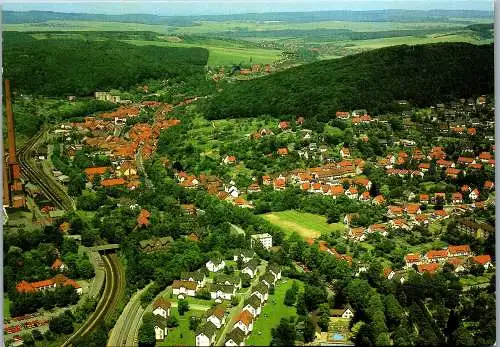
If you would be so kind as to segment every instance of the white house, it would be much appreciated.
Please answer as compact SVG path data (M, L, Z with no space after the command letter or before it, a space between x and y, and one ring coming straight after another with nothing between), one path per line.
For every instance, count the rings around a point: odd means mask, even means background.
M475 201L476 200L479 198L480 193L478 189L474 189L473 191L469 193L469 197L470 199Z
M244 304L243 309L248 311L253 315L251 316L256 317L260 315L262 306L262 303L260 299L257 295L252 295L249 299L245 300Z
M251 278L254 278L258 271L258 266L260 262L256 259L254 259L250 261L244 264L243 264L241 272L244 273L248 274Z
M252 295L256 294L255 295L260 299L262 303L268 299L268 292L269 292L268 288L265 284L261 283L258 283L260 284L256 285L251 294Z
M209 321L201 326L198 330L195 338L197 347L208 347L215 343L216 334L217 328L213 323Z
M185 295L194 297L196 293L197 287L197 283L193 281L184 281L174 280L173 284L172 285L173 291L173 295L180 295L184 296Z
M260 242L265 249L268 250L272 247L272 237L270 234L266 233L262 234L257 234L251 235L251 246L253 247L255 243L256 242L260 241Z
M167 320L163 317L159 315L155 315L154 320L154 324L155 338L157 341L159 340L163 341L165 337L166 337L168 333L167 324Z
M255 252L252 250L251 249L247 250L241 249L237 249L239 250L235 250L233 259L234 261L238 261L239 257L241 257L243 263L247 263L249 261L255 256Z
M237 291L240 289L242 284L241 282L241 278L239 276L235 275L225 275L221 274L216 276L213 283L217 284L228 285L233 285Z
M204 287L206 284L206 278L205 274L200 271L195 271L197 272L186 272L181 274L181 280L186 281L193 281L197 283L198 287Z
M244 310L237 316L236 321L235 325L234 323L234 328L238 328L241 329L247 336L253 329L253 321L254 319L252 315L249 311L245 310Z
M209 317L208 315L207 322L209 321L211 322L219 329L224 325L226 321L225 308L223 305L218 305L208 311Z
M347 306L341 309L334 309L330 310L330 315L333 317L338 317L350 319L350 318L354 317L354 313L350 305L347 305Z
M231 332L226 335L226 339L225 346L245 346L245 345L244 341L246 336L244 331L242 331L239 327L235 327Z
M228 285L212 284L209 286L209 290L211 297L211 299L218 299L231 300L232 298L235 294L236 290L234 286L232 285Z
M162 297L161 297L157 299L156 299L153 304L153 315L158 316L160 316L166 319L170 316L171 302L167 300Z
M275 282L281 279L281 269L278 265L272 264L268 266L268 271L275 276Z
M218 259L210 259L206 264L207 269L211 272L217 272L225 268L225 264L224 260Z

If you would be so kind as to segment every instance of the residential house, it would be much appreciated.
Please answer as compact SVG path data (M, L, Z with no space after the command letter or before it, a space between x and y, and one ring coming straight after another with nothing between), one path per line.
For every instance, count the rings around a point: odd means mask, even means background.
M254 278L258 271L258 267L260 263L261 262L257 259L253 259L243 264L242 267L241 273L245 273L249 275L252 278Z
M211 322L215 325L217 329L219 329L225 324L226 320L226 308L223 304L219 304L207 311L207 322Z
M375 205L381 205L385 204L386 200L385 199L382 195L379 195L374 198L373 197L372 203Z
M245 332L238 327L237 327L233 329L226 335L226 339L225 346L245 346L245 342L244 342L246 337Z
M215 343L217 328L211 321L209 321L204 324L198 328L195 339L197 347L208 347L214 344Z
M357 199L358 197L358 191L356 187L354 186L350 186L349 189L346 190L345 193L346 196L351 199Z
M456 245L458 246L449 245L447 249L448 251L448 256L450 257L465 256L469 256L472 254L470 248L471 247L467 244L463 244L465 245Z
M394 229L398 229L407 230L407 231L411 229L409 224L407 223L405 219L399 218L398 219L394 219L390 220L389 225Z
M225 268L225 264L224 260L220 259L214 259L216 258L209 260L206 264L206 268L211 272L217 272Z
M429 195L427 194L421 194L420 193L419 198L420 203L427 204L429 203Z
M57 274L56 276L50 279L39 281L33 282L29 282L24 280L20 282L16 285L16 291L19 293L31 293L53 289L59 287L68 286L72 286L79 295L83 294L83 290L79 284L74 280L68 278L61 274Z
M243 310L235 319L236 323L234 324L234 328L238 328L242 330L247 336L253 329L253 322L254 318L252 314L248 311L247 310Z
M359 197L359 200L362 201L370 201L371 196L370 195L369 191L367 191L363 192Z
M168 334L167 321L164 317L155 314L154 319L154 323L155 339L158 341L163 341L167 335Z
M283 177L279 177L273 181L273 186L274 190L282 190L286 189L286 179Z
M227 155L223 160L223 163L227 165L230 164L235 164L236 162L236 158L235 156L231 156Z
M214 284L210 284L209 286L209 290L211 298L212 299L216 299L231 300L232 298L235 294L236 290L234 286L232 285Z
M141 210L137 218L137 225L139 228L146 227L150 225L149 217L151 216L151 213L145 209L141 209Z
M251 313L254 318L260 315L262 306L262 302L258 296L254 294L255 295L249 296L251 297L246 300L245 299L243 306L243 310L246 310Z
M472 190L469 194L469 199L470 199L474 201L478 199L480 195L480 193L478 189L476 189Z
M166 319L170 316L171 302L167 300L162 297L160 297L153 302L153 315L157 315L162 317Z
M405 209L407 214L412 215L422 214L421 213L420 205L419 204L409 203L408 202Z
M256 242L260 242L265 249L268 250L272 247L272 237L270 234L266 233L262 234L257 234L251 235L251 245L253 248Z
M453 267L454 272L459 273L464 272L466 269L464 265L465 263L465 258L457 257L453 257L449 259L448 259L447 263L451 264Z
M386 231L386 226L382 224L372 224L374 225L370 225L367 230L367 233L373 233L377 232L381 234L383 236L387 236L388 234L387 229Z
M487 190L492 190L494 187L494 182L488 180L484 182L484 189Z
M355 241L364 241L366 238L365 232L364 228L360 227L356 228L349 228L349 230L348 234L349 238Z
M452 193L452 203L455 204L461 204L463 201L463 197L461 193L459 192L455 192L457 193Z
M288 150L285 146L285 148L278 148L277 153L277 154L281 156L285 156L288 155Z
M269 272L265 272L260 278L260 282L263 283L269 288L275 284L276 280L274 275Z
M278 125L279 129L284 130L286 130L290 128L290 125L288 121L280 121Z
M428 264L423 264L417 265L417 271L421 274L425 273L426 272L432 274L436 272L440 267L440 265L436 263L432 263Z
M254 287L252 292L251 295L255 295L254 294L260 299L262 303L268 299L268 295L269 291L268 287L264 284L263 283L259 283Z
M249 249L238 249L234 251L234 255L233 259L234 261L238 261L239 257L241 257L243 263L245 263L249 261L255 257L255 253L253 250Z
M236 289L237 290L241 288L241 278L237 275L228 275L223 274L215 276L214 281L213 283L217 284L228 285L233 285Z
M350 319L354 317L354 311L349 304L344 307L340 309L331 309L330 312L330 316L333 317L338 317L343 318Z
M275 279L275 282L281 279L281 269L279 265L273 264L269 264L267 268L267 271L274 275Z
M350 158L351 155L350 154L349 148L343 147L340 150L340 155L342 158L342 159L346 158Z
M383 271L383 276L389 280L391 280L394 276L396 274L395 271L394 271L390 268L385 268Z
M388 211L387 215L389 218L398 217L396 216L401 216L403 215L403 211L402 207L398 206L396 206L390 205L392 206L388 206Z
M180 299L185 297L185 295L189 296L194 297L198 288L197 283L193 281L186 281L174 280L172 287L173 291L173 295L178 295Z
M428 262L437 262L446 261L448 258L448 250L446 249L442 249L444 250L431 250L426 253L425 258Z
M200 271L197 271L193 272L187 272L181 273L181 280L186 281L196 282L198 287L204 287L206 284L206 277L204 273Z
M470 259L471 263L476 264L482 265L485 269L488 269L493 266L490 255L478 255L480 256L475 256L471 258Z
M61 259L57 258L53 263L51 267L52 270L54 271L58 271L63 272L68 270L69 269L67 265L63 263Z
M413 266L413 265L417 265L422 264L422 260L420 256L420 254L408 254L404 257L405 267L405 268L409 268Z
M344 195L344 189L342 185L333 185L331 186L330 187L330 195L335 199L340 196L343 195Z

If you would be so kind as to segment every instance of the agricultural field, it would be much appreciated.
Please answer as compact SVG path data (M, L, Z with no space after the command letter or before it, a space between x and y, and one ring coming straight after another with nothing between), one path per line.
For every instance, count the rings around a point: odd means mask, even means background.
M344 231L344 225L341 223L328 224L326 221L326 217L309 213L305 213L291 210L293 211L286 211L269 213L264 215L265 219L278 226L288 233L296 232L306 239L319 237L323 233L329 233L335 231Z
M10 300L8 298L4 297L3 302L3 313L4 319L9 319L11 317L10 314Z
M246 345L267 346L271 343L271 329L277 327L279 324L282 317L292 317L297 315L295 306L288 307L284 303L284 298L287 290L292 287L294 280L283 278L276 286L274 295L269 295L269 298L265 306L263 307L262 312L254 324L253 330L249 338L245 343ZM303 283L299 281L295 281L299 284L299 291L303 291Z

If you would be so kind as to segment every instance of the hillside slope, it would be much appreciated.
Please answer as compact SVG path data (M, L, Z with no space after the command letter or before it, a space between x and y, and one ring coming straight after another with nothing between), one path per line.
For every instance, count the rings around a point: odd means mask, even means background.
M492 92L494 87L494 66L493 45L478 46L464 43L445 43L414 46L397 46L375 50L334 60L329 60L301 66L268 76L227 86L224 91L214 97L203 106L206 116L211 119L258 116L263 114L278 115L289 114L326 117L333 115L337 110L346 109L366 108L374 113L386 110L390 102L400 99L405 99L416 105L423 106L460 97L467 97Z
M202 75L208 59L208 51L203 48L182 48L176 47L138 46L110 40L98 41L63 39L37 40L28 35L15 32L5 32L3 41L4 45L3 55L4 77L12 80L15 89L28 94L41 94L49 96L57 96L66 94L87 95L97 90L104 90L112 88L128 88L149 78L164 78L179 79L192 78L196 75Z

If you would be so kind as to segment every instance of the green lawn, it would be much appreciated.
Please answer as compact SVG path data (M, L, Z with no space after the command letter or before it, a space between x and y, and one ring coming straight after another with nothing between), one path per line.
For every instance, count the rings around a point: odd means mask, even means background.
M269 346L271 341L271 329L279 325L281 318L297 315L296 308L287 306L283 303L286 291L292 286L293 280L283 278L276 287L274 295L270 295L268 300L262 310L261 314L254 323L253 330L249 338L245 343L246 345L265 346ZM299 287L303 286L302 282L298 281Z
M460 281L463 286L471 286L485 283L489 283L490 279L494 274L494 272L489 273L485 272L483 275L479 276L468 275L461 277L460 276Z
M189 321L191 316L195 316L200 317L205 313L203 311L199 311L191 310L185 313L183 317L178 314L177 308L174 308L174 314L178 315L179 321L179 326L173 328L169 328L167 337L164 341L157 344L159 346L175 346L180 345L191 346L195 344L195 332L189 329Z
M9 299L5 297L4 296L3 305L3 313L4 319L9 319L11 317L10 314L10 304L11 304Z
M276 212L265 214L264 217L265 218L272 223L282 228L284 231L289 233L296 232L304 238L314 238L318 237L323 233L329 233L335 231L344 231L345 226L341 223L329 224L326 221L326 217L309 213L305 213L293 210L287 210L289 211Z
M137 45L152 45L174 47L200 47L208 49L209 53L208 64L210 66L239 64L241 63L246 64L255 63L260 64L271 63L280 58L281 51L269 49L245 47L235 47L223 41L219 43L205 43L202 41L195 43L172 42L162 41L130 40L124 40L125 42Z

